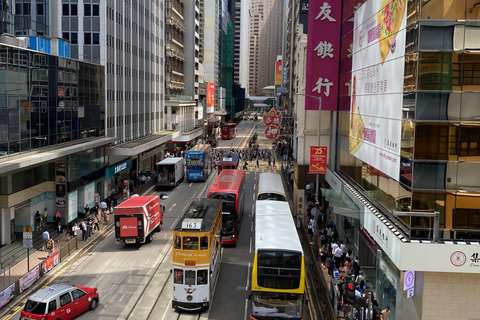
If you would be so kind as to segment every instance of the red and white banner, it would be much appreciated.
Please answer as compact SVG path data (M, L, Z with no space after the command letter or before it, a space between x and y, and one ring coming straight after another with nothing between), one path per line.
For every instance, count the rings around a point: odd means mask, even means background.
M312 174L326 174L327 170L327 147L315 146L311 146L310 149L310 158L309 173Z

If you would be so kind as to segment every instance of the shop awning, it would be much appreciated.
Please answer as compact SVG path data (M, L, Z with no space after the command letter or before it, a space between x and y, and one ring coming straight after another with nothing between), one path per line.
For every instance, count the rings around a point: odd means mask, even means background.
M172 141L177 142L187 142L192 140L203 135L203 127L200 127L189 132L181 134L173 134L172 137Z
M356 219L360 219L360 210L356 204L343 192L338 192L332 189L321 188L322 194L329 203L330 207L332 207L334 213Z

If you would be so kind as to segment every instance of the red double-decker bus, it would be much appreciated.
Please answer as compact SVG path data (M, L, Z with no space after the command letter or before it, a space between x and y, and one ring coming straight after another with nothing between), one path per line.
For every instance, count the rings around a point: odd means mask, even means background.
M245 173L243 170L224 169L220 173L209 190L207 197L215 199L221 199L223 204L222 208L222 225L221 240L223 244L227 244L236 245L237 243L239 228L243 215L245 187Z
M237 135L237 124L235 123L226 123L221 126L221 136L222 140L227 140L235 138Z

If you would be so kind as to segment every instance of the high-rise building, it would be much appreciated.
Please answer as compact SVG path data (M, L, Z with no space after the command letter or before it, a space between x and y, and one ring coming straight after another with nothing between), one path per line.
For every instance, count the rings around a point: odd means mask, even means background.
M242 0L234 0L232 4L232 9L230 14L233 26L234 38L233 64L234 83L240 83L240 70L241 38L241 14Z
M250 7L250 37L249 76L248 95L263 95L262 89L267 86L273 85L275 80L275 64L278 55L282 55L283 19L283 9L284 5L282 0L252 0Z
M309 20L325 22L341 15L341 36L330 43L324 40L308 43L317 58L339 55L338 76L331 81L338 81L338 99L334 112L311 110L299 97L313 94L306 90L308 81L323 85L328 83L302 77L302 72L294 72L306 47L296 45L294 32L302 32L299 20L301 1L292 1L290 10L296 23L291 25L290 65L289 102L296 107L298 152L296 169L296 212L301 217L306 183L313 183L316 178L305 169L311 146L318 146L318 140L312 137L312 132L320 134L320 146L328 146L328 166L325 175L320 174L320 182L329 188L321 189L322 205L327 219L332 219L341 238L359 259L374 295L382 308L389 306L392 313L389 319L468 319L476 316L474 311L461 312L457 301L444 298L454 285L459 301L465 301L478 296L478 290L471 284L480 280L480 259L478 249L480 236L479 213L480 202L478 157L479 113L476 103L480 90L475 71L480 68L478 36L479 11L475 1L393 1L369 0L361 2L345 0L339 13L330 2L309 0ZM325 26L320 35L330 34L331 30ZM309 25L308 32L319 29ZM320 114L321 124L318 132Z

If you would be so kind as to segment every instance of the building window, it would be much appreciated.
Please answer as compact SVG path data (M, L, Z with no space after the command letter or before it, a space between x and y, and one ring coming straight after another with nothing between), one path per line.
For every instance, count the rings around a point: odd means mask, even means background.
M30 8L30 3L23 3L23 15L29 15L31 14L30 10L31 6Z
M37 15L44 15L44 4L42 3L37 3Z
M93 4L92 7L92 15L95 16L99 16L99 5L97 4Z
M77 16L77 4L71 4L70 14L73 16Z
M93 33L93 44L99 44L100 40L99 39L99 33Z
M72 33L70 34L71 40L70 38L71 44L78 44L78 34L76 33Z
M91 4L84 4L84 16L91 16Z
M63 39L68 40L70 40L70 34L67 32L63 32L62 35Z
M84 43L87 44L92 44L92 34L89 32L85 32L84 37Z
M62 7L62 12L63 16L68 16L69 14L69 4L63 4Z
M454 209L454 229L469 229L476 230L480 229L480 209L473 208L471 209L460 209L456 208L458 209Z

